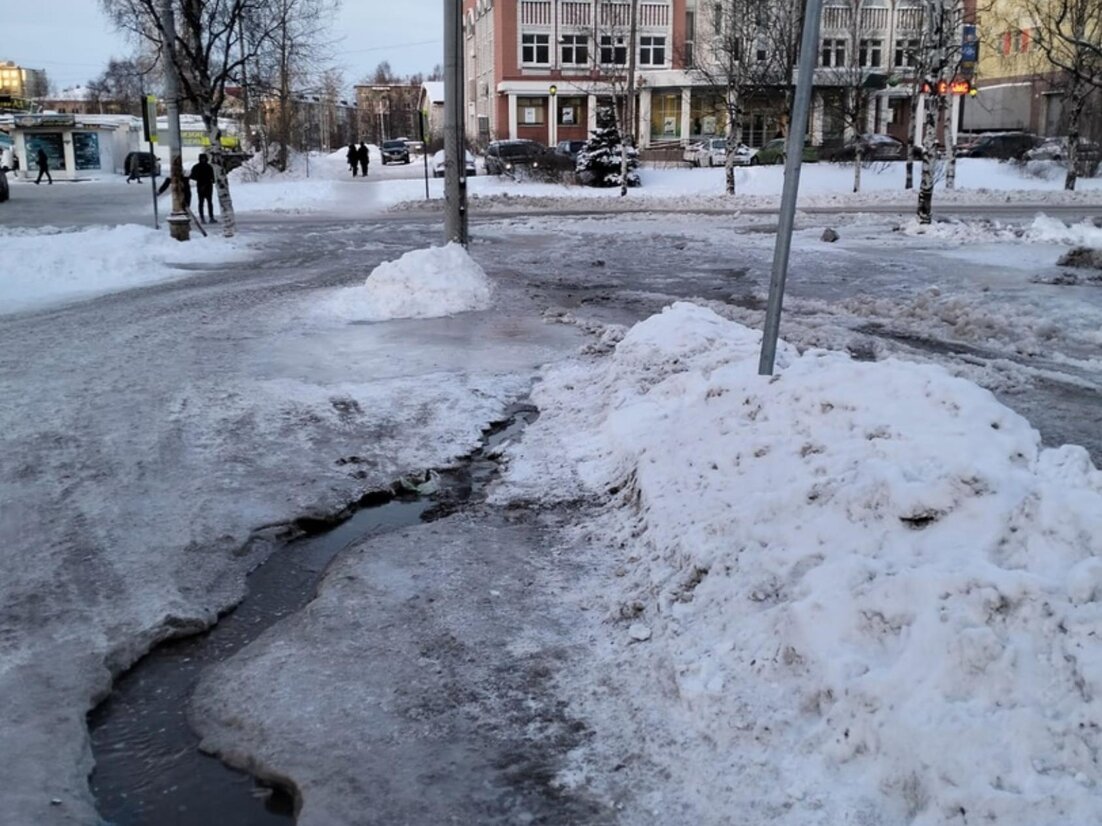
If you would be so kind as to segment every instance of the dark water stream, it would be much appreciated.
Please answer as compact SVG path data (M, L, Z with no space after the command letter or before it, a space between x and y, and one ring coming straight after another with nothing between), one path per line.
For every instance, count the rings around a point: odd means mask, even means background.
M358 510L348 520L313 536L288 543L248 576L247 597L207 632L159 645L117 680L111 695L88 715L96 767L89 781L102 819L116 826L270 826L294 822L294 799L290 789L268 786L198 750L198 738L187 722L188 703L203 669L228 658L282 618L299 610L313 597L319 579L335 556L353 543L437 517L480 497L497 472L494 451L536 417L535 408L518 404L507 411L508 419L484 433L483 445L459 465L439 472L437 491L430 496L402 496Z

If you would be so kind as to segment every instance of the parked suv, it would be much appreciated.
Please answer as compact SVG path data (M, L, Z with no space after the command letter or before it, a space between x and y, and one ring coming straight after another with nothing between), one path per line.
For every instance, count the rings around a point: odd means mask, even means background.
M513 174L519 168L539 169L541 165L548 166L547 150L542 144L531 140L504 140L492 142L488 147L485 158L486 174Z
M158 177L162 175L160 158L147 151L142 152L132 152L127 155L124 161L124 170L129 171L134 168L131 164L136 160L137 164L136 170L139 175L144 176L151 176L155 173Z
M1041 144L1042 139L1031 133L1017 132L987 134L980 137L974 143L958 148L958 154L963 157L992 158L1006 160L1012 160L1021 159L1025 153Z
M385 165L389 163L401 163L408 164L411 162L410 157L409 144L403 139L383 141L381 148L382 164Z

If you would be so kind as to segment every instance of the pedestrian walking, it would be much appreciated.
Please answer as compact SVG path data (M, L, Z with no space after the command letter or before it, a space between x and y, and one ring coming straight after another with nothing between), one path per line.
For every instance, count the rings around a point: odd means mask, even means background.
M44 174L48 180L48 184L52 185L52 177L49 171L49 159L43 148L39 148L36 160L39 173L35 183L39 185Z
M198 199L198 209L200 221L204 222L204 203L207 208L207 223L217 223L213 214L213 191L215 179L214 168L209 164L208 154L199 154L199 160L192 168L189 175L189 179L195 181Z
M368 168L370 161L368 148L365 142L362 139L357 152L358 159L361 169L362 176L367 178L368 172Z
M13 147L12 154L12 169L13 175L18 175L20 168L20 162L18 154L14 151Z
M140 169L140 163L138 153L131 153L127 159L127 170L128 176L126 180L128 184L132 181L136 181L141 184Z
M353 178L357 177L359 155L357 146L353 141L349 146L346 158L351 170Z

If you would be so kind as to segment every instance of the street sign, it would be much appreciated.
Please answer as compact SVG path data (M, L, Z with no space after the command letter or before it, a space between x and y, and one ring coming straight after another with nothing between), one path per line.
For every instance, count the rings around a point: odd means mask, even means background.
M154 95L147 95L145 99L145 105L143 108L143 123L145 139L147 143L152 143L157 142L157 97Z

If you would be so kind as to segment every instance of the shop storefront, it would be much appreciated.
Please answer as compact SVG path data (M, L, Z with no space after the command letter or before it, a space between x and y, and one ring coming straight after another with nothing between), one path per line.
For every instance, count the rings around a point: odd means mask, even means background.
M40 150L46 154L52 177L73 180L101 173L113 173L120 171L126 152L131 150L133 128L130 119L103 122L99 119L63 114L16 115L13 120L14 150L20 161L20 173L24 178L37 175L37 158Z

